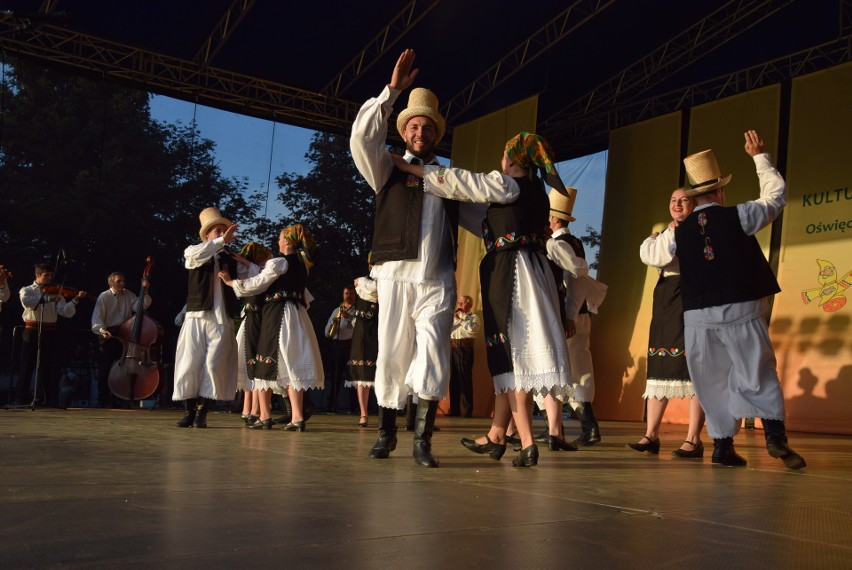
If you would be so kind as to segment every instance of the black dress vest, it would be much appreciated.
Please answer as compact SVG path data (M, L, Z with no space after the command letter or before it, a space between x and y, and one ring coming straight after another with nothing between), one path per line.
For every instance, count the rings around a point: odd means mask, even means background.
M414 259L418 256L420 240L420 231L423 201L423 180L407 174L395 167L388 181L376 197L376 210L372 251L372 264L377 265L387 261ZM442 199L451 231L453 256L455 264L458 235L459 202L450 200Z
M214 260L212 258L200 267L189 270L187 304L187 311L213 310L213 289L214 281L220 278L214 274ZM227 286L223 285L222 290L227 315L231 318L235 318L239 315L236 297L232 288ZM235 279L237 278L236 263L227 252L218 252L220 270L227 270L230 276Z
M675 230L676 249L681 271L681 291L684 310L691 310L760 299L780 292L780 287L755 237L747 234L741 228L737 207L711 206L692 213Z
M270 303L281 301L289 301L299 303L305 306L304 296L304 292L307 280L307 270L298 253L290 254L284 256L288 263L288 267L287 272L280 276L267 288L264 298L264 306Z

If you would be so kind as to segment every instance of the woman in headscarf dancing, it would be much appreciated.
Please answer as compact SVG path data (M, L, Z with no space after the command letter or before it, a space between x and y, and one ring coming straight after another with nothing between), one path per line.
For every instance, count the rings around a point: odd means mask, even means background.
M303 399L306 390L323 388L324 378L319 348L313 327L306 311L305 286L312 258L316 250L316 243L308 230L301 223L282 229L278 241L279 251L285 256L270 259L258 276L243 280L232 280L227 274L219 273L222 280L234 289L237 296L249 296L263 292L263 306L261 316L261 327L255 356L247 360L248 374L252 379L260 405L260 418L249 428L258 429L272 429L271 408L272 392L287 393L292 404L292 420L282 428L288 431L305 431L305 420L303 414Z
M499 460L506 451L506 429L510 420L514 419L523 449L513 461L514 467L536 466L539 456L532 434L532 406L534 393L546 394L568 385L570 375L564 330L560 320L556 281L548 263L544 246L549 219L549 205L544 180L557 191L567 193L554 165L553 152L546 140L533 133L521 132L506 143L501 163L502 173L475 174L461 169L410 165L394 158L396 166L416 176L423 176L425 189L430 186L443 187L445 195L452 196L455 188L485 187L502 188L519 196L511 203L491 203L482 224L486 253L480 265L486 352L496 394L494 418L489 433L477 439L462 438L462 444L472 451Z

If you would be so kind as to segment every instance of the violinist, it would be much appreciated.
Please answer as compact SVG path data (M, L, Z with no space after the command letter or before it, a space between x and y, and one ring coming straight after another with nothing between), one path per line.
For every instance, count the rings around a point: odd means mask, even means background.
M97 298L91 320L91 331L99 337L98 370L98 407L104 408L114 404L109 387L108 380L112 363L121 357L122 349L122 344L115 334L120 326L133 315L137 299L137 295L126 289L126 282L125 275L120 272L114 272L109 275L107 280L109 289L101 293ZM151 298L146 291L143 307L147 310L151 303ZM148 285L148 278L142 277L142 289L147 291Z
M25 326L22 337L22 350L16 389L16 399L18 403L25 404L30 386L31 378L35 366L38 347L39 320L41 319L41 350L40 361L44 372L41 376L40 386L44 388L45 406L58 408L59 400L58 386L59 370L56 335L58 315L69 319L76 314L76 307L80 300L86 296L86 291L74 291L70 300L66 300L61 287L51 286L53 277L52 269L46 263L35 264L35 279L33 284L20 289L20 299L24 309L23 318Z

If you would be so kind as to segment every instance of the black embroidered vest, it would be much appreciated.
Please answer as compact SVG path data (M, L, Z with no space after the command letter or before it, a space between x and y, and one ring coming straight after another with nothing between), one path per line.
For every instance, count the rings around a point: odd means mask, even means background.
M187 303L187 311L213 310L213 288L215 281L220 278L214 274L214 260L212 258L200 267L189 270ZM236 318L239 314L236 297L232 288L222 284L223 298L227 315L232 318ZM237 279L236 262L226 253L221 251L218 255L220 270L227 270L232 278Z
M406 174L395 167L388 181L376 197L376 210L372 251L372 264L377 265L387 261L414 259L418 256L420 240L420 231L423 201L422 179ZM458 234L459 203L455 201L443 199L444 208L452 234L452 244L454 263L456 255Z
M305 305L304 298L304 292L307 279L307 270L301 259L299 254L289 254L284 256L288 263L288 267L287 272L282 275L267 288L264 298L264 303L281 302L287 301L296 302Z
M543 233L549 217L549 201L540 179L514 178L520 188L520 194L515 202L508 204L492 204L488 207L485 220L483 222L483 235L486 251L517 248L529 246L541 247Z
M780 287L755 237L747 234L741 228L737 207L712 206L694 212L675 229L676 248L681 270L681 290L684 311L760 299L780 292Z

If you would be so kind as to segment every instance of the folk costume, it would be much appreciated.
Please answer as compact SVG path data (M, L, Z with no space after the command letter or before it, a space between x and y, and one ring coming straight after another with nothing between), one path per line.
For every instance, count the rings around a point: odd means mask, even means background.
M107 407L110 403L111 397L108 380L112 365L121 355L123 346L120 340L114 336L104 337L103 331L108 331L114 335L123 323L134 314L138 298L136 294L126 289L118 291L112 287L101 293L97 298L91 319L91 331L99 337L98 358L98 407ZM151 296L146 293L143 306L146 311L152 301Z
M691 398L695 396L695 389L689 375L685 350L683 315L680 285L680 269L678 257L670 254L675 231L667 228L660 234L646 238L640 247L640 258L643 263L657 269L659 276L654 290L647 359L647 371L646 388L642 398L670 399L677 398Z
M237 375L237 389L242 390L253 390L252 376L248 373L247 362L257 354L257 343L260 335L261 315L264 298L263 292L243 298L242 321L237 332L238 362ZM241 255L252 262L247 274L248 278L254 277L260 273L272 256L272 252L264 246L255 242L250 242L241 249ZM239 298L241 296L235 292Z
M379 311L378 296L376 282L368 277L362 277L356 280L356 300L353 314L355 318L350 357L348 363L351 380L346 382L346 387L366 386L371 388L374 384L376 369L376 361L378 353L378 333Z
M449 339L456 298L455 268L454 264L460 209L456 200L483 203L511 199L501 178L496 176L488 189L447 193L441 190L447 172L436 165L425 167L432 173L422 180L396 169L386 145L387 122L400 91L385 87L379 97L368 100L360 109L353 126L350 142L352 156L359 171L376 193L376 213L372 251L372 277L377 283L378 298L382 311L379 327L375 389L379 408L380 436L370 455L374 458L386 458L396 445L395 411L403 408L410 393L419 398L415 428L415 461L435 468L437 462L429 452L438 403L447 394L449 373ZM437 127L436 145L444 133L445 123L438 110L437 97L428 89L414 89L410 94L408 107L399 114L396 127L401 134L410 118L421 116L430 117ZM405 154L407 162L421 161L410 153Z
M351 379L348 364L352 347L354 328L354 304L348 307L342 303L333 310L325 326L324 335L332 343L333 365L331 384L329 388L329 397L327 409L332 412L337 412L341 388L351 386ZM337 321L337 327L332 326ZM355 403L350 402L350 407Z
M263 269L256 277L232 282L234 290L238 297L262 296L262 305L260 330L255 355L247 354L247 374L252 380L253 388L261 390L270 389L275 393L284 394L289 386L298 391L323 388L324 382L323 368L317 339L306 310L305 291L307 268L300 253L294 253L268 260Z
M455 314L450 338L451 350L450 407L449 416L459 416L462 412L465 417L471 417L473 409L473 384L472 377L474 353L474 342L479 330L479 319L477 314L472 312L459 315L458 310Z
M22 333L21 348L21 361L19 366L15 400L19 403L25 403L32 379L37 357L39 321L41 317L41 365L43 369L39 379L39 388L43 391L45 405L49 407L59 407L59 349L57 337L58 317L71 318L76 314L78 299L67 300L59 295L46 296L52 298L41 303L42 297L42 286L35 282L19 290L19 295L23 310L24 329ZM36 394L37 400L41 394Z
M549 224L547 195L542 178L566 193L553 163L553 151L543 138L533 133L522 132L506 142L502 164L504 172L523 174L517 178L495 171L487 175L477 175L453 169L455 176L444 176L448 184L465 181L478 187L491 177L499 177L505 185L518 188L518 198L510 203L493 203L488 207L482 229L486 253L480 264L480 276L487 361L497 396L494 421L484 444L464 437L461 443L473 452L501 459L507 445L489 439L489 435L504 435L511 418L516 422L524 447L512 465L520 467L535 466L538 461L538 447L532 442L531 427L532 398L535 394L559 396L571 381L563 321L555 317L561 313L556 269L545 256L544 237ZM536 174L541 169L542 179Z
M738 431L741 418L762 418L764 426L767 448L771 456L782 459L787 467L797 469L805 466L804 460L787 445L784 399L776 369L776 360L764 314L764 298L780 291L780 287L754 235L777 218L786 204L785 181L771 163L768 153L753 156L761 189L759 199L728 207L715 203L701 204L677 227L672 251L680 260L687 363L696 392L706 413L708 434L714 438L713 462L734 466L746 465L746 461L733 450L733 437ZM722 177L713 152L709 150L686 157L684 161L691 187L684 192L689 196L699 195L725 186L731 177Z
M446 196L469 195L483 192L492 197L482 228L486 253L480 265L483 305L483 319L487 358L497 394L511 390L545 394L556 387L566 387L570 370L561 322L552 316L559 313L555 281L544 252L542 236L547 225L549 205L543 182L538 178L512 178L496 171L486 174L477 174L460 169L427 167L423 185L427 192L440 192ZM507 142L507 151L513 161L531 168L547 162L541 138L526 132Z
M548 256L562 271L561 277L565 291L565 318L574 322L576 332L566 342L572 372L570 389L563 394L562 400L569 402L581 424L581 435L571 443L577 445L592 445L601 441L599 427L592 408L595 397L595 386L593 364L590 348L591 324L591 314L597 312L605 297L607 289L606 285L589 276L589 270L582 241L572 234L567 225L556 230L546 244ZM568 223L575 221L572 213L578 189L567 187L568 197L556 191L549 192L550 214Z
M178 336L175 363L173 400L184 401L186 414L178 423L179 427L206 427L206 415L215 400L232 400L236 391L237 373L237 347L234 329L234 320L238 315L236 298L231 288L224 286L217 274L224 269L235 279L243 269L224 249L224 236L185 248L185 266L189 273L187 303L185 317ZM201 223L200 235L203 241L211 229L218 225L232 226L231 222L223 217L216 208L206 208L199 216Z

